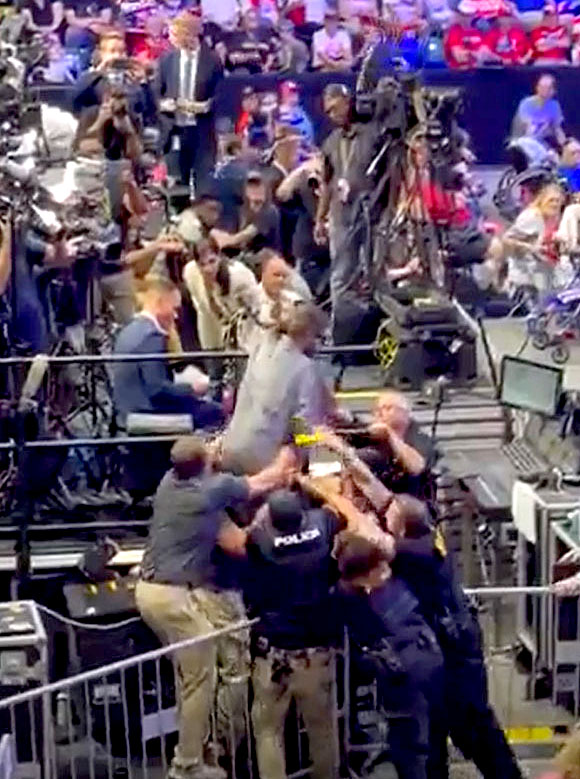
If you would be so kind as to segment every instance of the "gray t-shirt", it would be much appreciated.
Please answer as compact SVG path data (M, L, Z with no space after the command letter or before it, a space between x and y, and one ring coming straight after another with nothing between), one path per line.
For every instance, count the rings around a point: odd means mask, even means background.
M248 480L228 474L203 475L189 480L178 480L171 470L162 479L154 499L154 509L147 547L142 563L143 578L149 581L178 585L202 586L215 585L219 578L214 555L218 535L223 523L227 518L224 510L237 507L249 499Z
M224 438L223 451L223 466L236 472L255 473L270 464L276 456L281 445L288 442L293 417L302 418L310 428L323 423L329 410L327 406L328 394L314 360L298 350L286 335L276 339L261 339L255 351L250 357L240 389L234 414Z

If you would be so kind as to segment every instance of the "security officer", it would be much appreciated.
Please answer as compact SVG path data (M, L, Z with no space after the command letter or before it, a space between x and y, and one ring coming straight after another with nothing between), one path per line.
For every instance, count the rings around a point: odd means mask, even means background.
M392 565L393 573L407 585L419 602L422 614L435 633L445 660L445 694L447 718L439 718L432 723L429 779L448 777L446 740L448 735L467 760L472 760L485 779L521 779L521 774L514 755L489 703L480 627L458 580L440 532L432 530L426 505L408 495L396 495L386 513L387 528L395 539L395 555Z
M333 649L342 636L330 593L331 586L336 580L336 567L331 555L334 539L339 529L339 520L325 509L303 509L303 500L297 492L280 490L271 494L261 515L250 530L247 545L249 568L247 599L251 614L260 618L253 635L254 658L253 679L254 698L252 714L260 776L264 779L285 779L284 724L289 707L293 698L304 720L309 737L312 779L332 779L338 772L335 721L331 714L335 705L333 695L335 676Z
M440 718L443 704L443 658L434 634L420 613L418 601L403 581L392 575L388 553L371 540L346 531L339 536L335 551L341 576L341 588L344 593L342 612L349 627L350 645L362 653L357 660L373 670L377 680L381 705L388 718L390 757L400 779L427 779L430 723Z

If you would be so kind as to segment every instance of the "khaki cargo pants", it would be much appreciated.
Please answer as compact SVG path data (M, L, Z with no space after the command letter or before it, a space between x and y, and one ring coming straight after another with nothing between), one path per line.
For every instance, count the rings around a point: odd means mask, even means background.
M172 764L171 776L183 777L203 762L204 750L210 732L210 718L217 694L217 734L228 738L232 752L246 733L247 690L250 666L248 632L242 631L177 651L174 656L178 686L178 711L179 741ZM136 603L143 618L165 645L204 635L244 619L245 612L241 596L235 591L215 591L139 581L136 590Z
M309 772L310 779L332 779L338 775L335 687L335 667L333 651L321 649L294 652L272 649L266 658L255 658L252 679L254 696L252 716L260 779L286 779L286 765L284 743L284 729L287 712L293 699L303 719L308 736L312 767Z

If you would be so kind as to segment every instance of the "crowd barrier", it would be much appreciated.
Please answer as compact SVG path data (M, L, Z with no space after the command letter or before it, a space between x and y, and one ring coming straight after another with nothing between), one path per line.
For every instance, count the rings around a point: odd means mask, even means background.
M177 721L173 659L176 650L222 639L249 629L253 622L243 621L222 630L105 665L56 682L4 697L0 704L0 779L55 779L60 776L75 779L155 779L165 777L175 743ZM371 762L385 750L385 726L376 707L376 690L373 685L355 690L350 673L348 635L343 649L335 653L337 674L331 716L336 737L337 758L343 767L355 759L359 767ZM238 761L231 759L235 749L227 711L216 709L212 717L210 743L228 759L230 779L258 779L249 706L244 709L244 754L240 764L240 737L236 738ZM308 754L307 735L299 715L291 711L287 729L287 779L296 779L308 773ZM484 604L488 598L553 597L548 587L483 587L466 591ZM495 655L508 651L486 642L486 657L491 664ZM359 718L361 694L368 702L368 710ZM508 734L517 722L506 721L505 715L502 724ZM357 712L352 698L357 695ZM107 642L103 639L103 656Z
M576 99L577 67L553 67L537 69L532 67L516 67L508 68L488 67L473 71L458 71L443 69L423 70L420 76L426 85L436 87L461 87L464 92L464 107L462 123L471 135L478 162L485 164L501 164L506 162L505 144L517 106L521 99L531 93L539 72L551 72L557 77L558 97L562 105L567 135L580 136L580 105ZM235 118L239 113L242 89L250 83L259 92L276 91L280 82L287 79L289 75L271 74L251 76L234 76L223 80L216 98L216 113L218 117ZM321 142L330 127L322 113L321 96L326 83L339 81L354 86L356 76L352 74L335 74L305 73L291 77L300 84L303 105L309 113L316 128L317 141ZM71 110L74 87L44 86L35 89L42 100L67 110ZM498 94L502 96L501 100L496 99Z

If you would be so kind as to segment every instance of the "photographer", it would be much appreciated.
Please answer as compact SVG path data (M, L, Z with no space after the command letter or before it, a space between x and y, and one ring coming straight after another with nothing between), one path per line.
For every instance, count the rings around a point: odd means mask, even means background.
M305 280L313 294L318 300L322 297L327 285L328 268L330 261L328 247L317 243L314 238L315 222L322 184L323 168L322 157L318 152L289 174L278 186L275 193L278 202L289 203L297 215L296 223L292 238L291 255L295 258L297 270Z
M113 87L117 87L123 91L127 98L131 112L144 125L153 123L156 113L154 97L143 66L135 60L127 59L125 39L124 34L117 30L111 30L100 35L96 66L82 76L77 83L73 103L73 112L78 117L87 109L101 104L106 93Z

